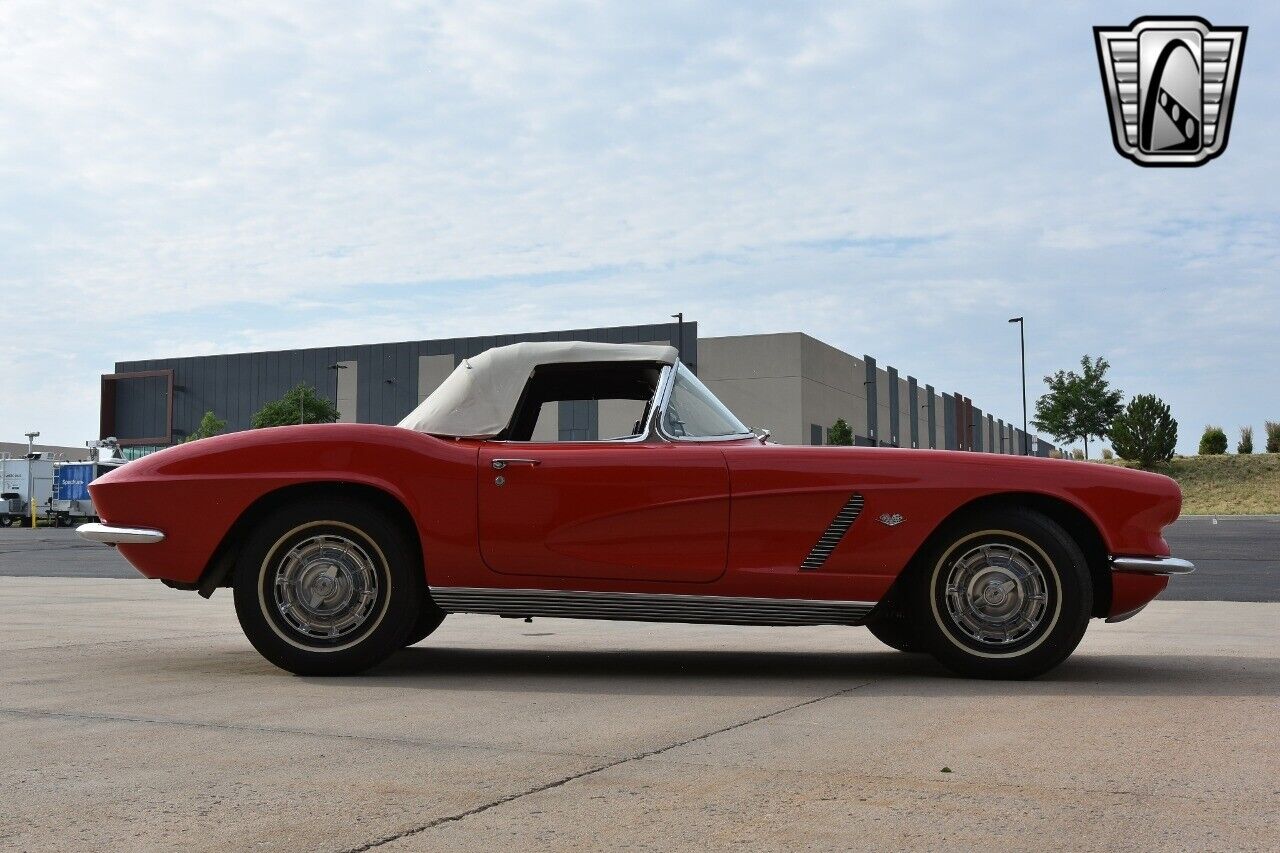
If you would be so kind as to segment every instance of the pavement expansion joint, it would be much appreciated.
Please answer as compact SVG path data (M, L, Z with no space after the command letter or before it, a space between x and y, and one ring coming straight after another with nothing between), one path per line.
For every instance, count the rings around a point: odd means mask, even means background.
M803 701L647 751L627 756L574 773L535 787L503 796L456 814L441 817L398 833L382 837L360 846L346 849L342 853L362 853L413 836L442 825L457 822L529 796L558 788L567 784L631 762L639 761L774 717L851 693L874 682L866 681L849 687Z

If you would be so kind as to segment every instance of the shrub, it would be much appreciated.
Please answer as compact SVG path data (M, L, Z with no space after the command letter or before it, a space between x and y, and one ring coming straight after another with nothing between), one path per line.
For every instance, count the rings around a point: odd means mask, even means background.
M1101 452L1102 458L1105 460L1111 460L1115 457L1113 451L1109 448L1103 448Z
M1251 426L1245 426L1240 428L1240 440L1237 446L1237 454L1253 454L1253 432Z
M1141 468L1152 468L1156 463L1166 462L1172 458L1177 443L1177 421L1172 418L1169 406L1154 395L1136 395L1113 421L1110 436L1115 451L1121 458L1138 463Z
M834 424L826 430L827 445L840 446L852 446L854 442L851 428L847 422L842 418L838 418Z
M1079 448L1073 448L1071 451L1071 458L1075 460L1079 460L1081 461L1085 459L1085 454L1083 450Z
M1265 421L1264 426L1266 434L1266 442L1265 449L1267 453L1280 453L1280 422L1270 421Z
M1049 458L1058 459L1064 458L1062 451L1057 449L1052 449L1049 454Z
M1225 432L1220 426L1206 426L1200 442L1198 451L1199 455L1221 455L1227 453L1228 442Z
M250 426L255 429L304 423L332 423L337 421L340 415L335 405L326 398L319 395L315 389L305 383L299 383L287 392L279 399L268 403L251 416Z
M222 432L226 426L226 421L216 417L212 410L205 412L198 426L184 441L189 442L211 437Z

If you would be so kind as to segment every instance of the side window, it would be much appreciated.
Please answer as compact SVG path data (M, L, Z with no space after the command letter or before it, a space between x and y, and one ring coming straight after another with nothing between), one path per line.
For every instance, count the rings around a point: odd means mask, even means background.
M726 407L684 365L678 365L673 385L662 420L664 433L674 438L709 438L735 436L751 433L749 429Z
M504 438L509 441L570 442L620 440L643 433L644 421L661 376L661 366L641 363L605 363L549 365L538 368L530 379Z

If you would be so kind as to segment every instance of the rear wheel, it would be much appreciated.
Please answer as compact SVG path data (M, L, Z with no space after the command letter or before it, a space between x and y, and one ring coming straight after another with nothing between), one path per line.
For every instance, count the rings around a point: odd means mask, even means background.
M350 675L373 666L404 646L417 622L426 590L421 565L411 538L387 517L364 503L333 498L302 502L276 511L255 529L237 561L234 578L234 598L240 623L251 643L264 657L282 668L301 675Z
M912 604L921 642L947 667L965 676L1010 679L1037 677L1062 662L1079 645L1092 611L1092 581L1081 548L1057 523L1037 512L1013 507L972 516L948 527L929 550L914 580Z

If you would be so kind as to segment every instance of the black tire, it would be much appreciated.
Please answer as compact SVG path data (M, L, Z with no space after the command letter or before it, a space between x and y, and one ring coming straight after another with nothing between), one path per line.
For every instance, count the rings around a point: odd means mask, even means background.
M431 600L424 600L420 608L416 622L404 644L405 647L416 645L436 630L444 620L446 613L439 609Z
M13 522L12 517L8 515L0 516L0 526L5 528L10 527Z
M867 623L867 628L876 638L886 645L898 651L906 653L920 653L926 651L917 635L913 622L905 614L891 610Z
M935 536L916 569L911 586L912 615L922 643L943 665L963 676L996 679L1024 679L1039 676L1065 660L1079 644L1091 615L1093 600L1092 580L1082 550L1058 523L1040 513L1015 506L971 515L952 524Z
M234 596L237 615L248 640L265 658L281 668L300 675L333 676L356 674L377 664L404 646L418 619L426 594L421 560L412 537L383 513L363 502L338 498L325 498L301 502L275 511L254 528L238 557L234 574Z

